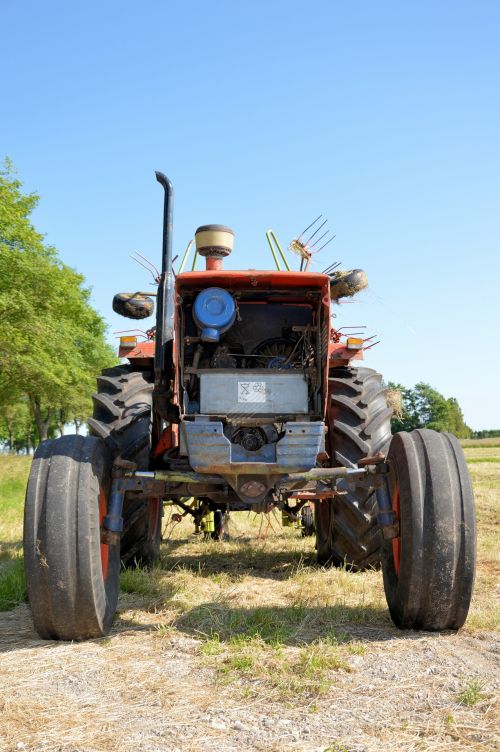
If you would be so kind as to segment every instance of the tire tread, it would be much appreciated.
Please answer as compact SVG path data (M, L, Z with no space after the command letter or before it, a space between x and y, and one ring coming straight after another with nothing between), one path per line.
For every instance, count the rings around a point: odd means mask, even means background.
M353 468L361 458L386 450L391 438L390 422L392 411L387 405L386 397L387 391L382 384L382 376L371 369L363 367L357 369L341 368L332 372L329 382L331 412L330 427L330 453L336 465ZM339 482L339 487L345 492L330 503L330 512L316 505L316 521L318 560L322 563L345 564L351 568L362 569L379 565L381 561L382 541L376 518L377 507L374 489L358 484L354 489L345 482ZM332 520L326 522L329 513Z

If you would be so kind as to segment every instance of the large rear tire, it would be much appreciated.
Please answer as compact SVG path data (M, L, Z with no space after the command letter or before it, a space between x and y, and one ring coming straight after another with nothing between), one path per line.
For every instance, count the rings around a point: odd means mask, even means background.
M105 441L113 457L120 457L135 462L139 470L149 470L151 444L153 376L151 372L134 370L131 365L122 365L113 368L105 369L97 379L98 392L93 395L94 409L92 418L88 421L90 433L100 437ZM123 510L124 528L121 540L120 554L123 566L151 566L160 558L162 502L158 499L147 501L129 494L125 498Z
M400 537L386 542L383 570L385 592L392 619L398 627L429 630L458 629L465 623L471 599L475 572L476 533L473 491L462 448L454 436L420 428L410 433L402 432L393 436L388 455L389 468L388 488L400 526Z
M24 558L29 599L36 631L43 639L80 640L105 636L111 628L118 598L120 564L119 543L101 543L101 526L106 510L111 478L111 459L103 441L94 437L67 436L43 442L35 453L27 486L24 522Z
M332 370L329 382L329 396L330 404L328 413L330 457L333 466L356 467L359 460L387 450L391 437L391 421L392 410L387 404L387 390L382 383L382 376L373 370L365 368L351 369L344 368ZM324 500L315 502L315 516L317 559L321 565L331 564L359 570L380 565L383 539L377 522L377 503L375 490L361 481L353 487L340 480L337 487L344 493L331 501Z

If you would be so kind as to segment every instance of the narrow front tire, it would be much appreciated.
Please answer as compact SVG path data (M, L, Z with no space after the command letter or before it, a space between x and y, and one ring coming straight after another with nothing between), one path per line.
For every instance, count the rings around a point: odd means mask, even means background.
M471 599L475 572L476 532L473 491L463 451L457 439L453 435L420 428L410 433L403 432L393 435L387 458L389 467L388 488L394 512L399 521L399 536L385 543L383 566L384 588L391 616L397 627L427 630L459 629L465 623Z
M85 436L65 436L41 444L34 456L26 494L24 525L24 545L25 567L29 599L36 631L43 639L80 640L105 636L110 631L116 608L119 589L120 547L119 540L108 542L102 534L102 524L106 511L111 479L111 460L104 442L100 438Z

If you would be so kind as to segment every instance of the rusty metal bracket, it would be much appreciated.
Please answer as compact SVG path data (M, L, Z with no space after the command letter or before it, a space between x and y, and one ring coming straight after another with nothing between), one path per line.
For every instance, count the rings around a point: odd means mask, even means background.
M364 467L370 465L379 465L385 462L385 456L382 452L378 452L376 455L368 456L363 458L358 461L358 467Z

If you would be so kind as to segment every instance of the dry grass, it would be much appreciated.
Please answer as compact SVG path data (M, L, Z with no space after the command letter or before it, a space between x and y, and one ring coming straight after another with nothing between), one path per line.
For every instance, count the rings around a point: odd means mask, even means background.
M246 750L311 752L315 750L359 752L427 750L484 752L498 747L495 693L499 687L494 652L499 621L498 598L499 547L497 510L500 499L500 463L494 447L487 450L494 462L471 462L479 520L478 575L473 604L467 625L459 634L438 635L401 632L391 626L379 571L360 574L315 567L313 539L302 539L296 530L281 528L274 515L261 529L261 519L242 512L231 517L231 540L220 545L192 539L188 522L172 527L165 518L167 540L163 546L161 566L150 572L135 570L123 572L119 614L111 638L75 645L41 642L33 632L26 604L0 616L0 749L56 752L151 751L160 750L191 752ZM7 541L0 567L19 566L20 514L27 462L0 457L0 510L3 516L1 532ZM485 456L483 446L466 448L469 461Z

